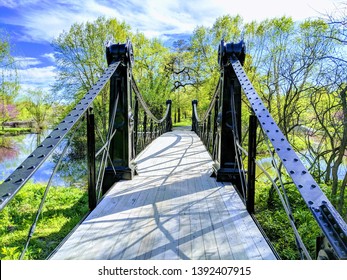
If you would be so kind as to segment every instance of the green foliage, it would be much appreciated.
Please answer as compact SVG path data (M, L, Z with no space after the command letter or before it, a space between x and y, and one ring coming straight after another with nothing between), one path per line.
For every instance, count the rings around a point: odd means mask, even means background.
M235 42L240 40L242 30L243 26L243 20L241 16L237 15L238 16L233 17L229 15L225 15L216 19L216 20L211 30L214 45L218 45L223 38L226 42Z
M134 76L140 91L153 113L157 118L161 118L165 112L165 104L166 100L170 99L170 89L171 91L170 77L166 71L165 67L169 56L169 50L157 39L148 40L141 32L134 35L133 40L135 57L135 61L133 70Z
M7 33L0 29L0 123L3 128L3 123L10 120L14 119L18 114L17 109L14 103L15 99L18 94L19 88L17 71L14 59L10 53L10 48L9 37Z
M177 40L170 51L159 39L148 39L141 33L134 33L125 22L101 17L94 21L74 25L53 41L57 61L58 77L55 87L56 92L63 92L64 100L70 103L64 107L68 112L79 98L89 90L106 68L105 42L124 42L129 38L134 45L135 61L133 72L140 91L156 116L161 117L165 109L165 100L173 99L173 114L178 115L188 115L186 119L174 125L190 125L191 101L197 98L199 114L203 115L208 107L221 73L217 57L217 49L221 40L238 42L242 35L247 45L247 55L244 67L253 85L284 134L297 151L309 150L320 161L321 157L330 167L336 160L346 126L342 89L345 87L345 64L333 58L338 56L338 47L329 37L335 34L323 20L307 20L297 24L289 17L269 19L259 22L244 23L240 16L225 15L216 19L212 27L197 26L188 41ZM80 199L85 200L85 194L65 195L63 188L53 188L60 200L50 205L48 201L40 223L43 230L38 232L29 249L28 258L45 258L61 238L81 216L83 210L72 223L69 217L74 217ZM13 203L15 207L3 211L0 215L4 222L1 226L1 258L17 258L25 239L24 226L26 230L34 212L30 203L37 203L42 191L39 187L31 185L30 189L22 190ZM257 184L257 217L283 259L295 259L299 257L288 221L278 198L269 198L270 186ZM319 230L309 211L302 201L295 187L289 184L285 187L294 207L293 212L300 233L314 258L315 239L319 234ZM109 90L107 85L94 102L94 110L98 126L107 131ZM0 99L11 105L18 90L14 68L10 68L10 76L2 74ZM242 135L242 142L247 144L248 114L250 110L248 102L243 96ZM0 40L0 62L12 62L9 52L8 40ZM77 151L82 151L86 138L82 135L77 135L73 144ZM267 150L263 136L259 135L258 140L258 153L264 157ZM334 200L345 198L343 183L339 182L340 197L336 189ZM20 119L35 115L31 111L26 114L22 112ZM72 200L66 210L63 202L68 198ZM312 170L319 176L323 172L312 166ZM325 181L330 182L330 172L326 171ZM340 209L342 214L347 212L342 202ZM53 222L56 232L48 232ZM343 156L344 149L340 147L339 156ZM30 190L32 199L27 199L26 195ZM40 113L46 110L37 104ZM330 193L331 187L322 186ZM31 104L28 99L22 104ZM68 177L70 170L65 170ZM74 189L66 189L70 193Z
M55 89L59 90L63 89L65 93L64 97L68 100L80 97L94 85L97 81L99 76L107 66L105 56L105 45L108 40L116 42L125 42L129 34L130 27L123 22L121 23L114 19L108 19L101 17L95 21L78 24L76 23L72 25L69 31L65 31L58 36L52 43L55 50L55 57L57 62L58 74L57 81L55 85Z
M32 132L32 129L30 128L11 128L7 127L2 130L0 130L0 135L17 135L21 134L30 133Z
M51 187L50 191L41 215L38 222L35 233L28 248L25 259L45 259L53 250L66 236L83 217L88 212L88 200L86 192L76 188ZM27 235L45 189L45 185L40 185L28 183L0 213L0 218L1 222L0 227L0 259L18 259L21 252L26 241Z
M72 25L69 31L62 32L53 42L57 64L58 72L57 80L54 88L56 92L63 92L65 101L72 101L66 109L67 113L74 105L96 82L107 66L105 56L105 45L107 42L116 43L120 42L125 43L129 38L134 45L135 61L133 72L139 88L142 93L144 98L151 108L156 116L161 118L165 107L165 102L168 97L169 87L168 83L169 79L165 74L164 68L164 63L169 52L158 39L149 40L141 33L133 33L128 25L124 22L119 22L116 18L107 19L104 17L99 17L96 21ZM107 131L108 113L109 86L107 85L94 102L94 112L96 117L96 121L102 129Z
M55 104L53 100L55 98L51 94L44 92L40 89L34 90L28 90L28 95L22 98L22 105L24 106L24 110L27 111L29 119L34 121L35 132L39 133L46 129L49 125L53 116L53 112L55 108Z
M257 181L256 206L256 217L268 237L276 250L282 259L300 259L295 240L295 236L290 225L288 218L277 195L276 195L271 203L271 207L269 207L269 193L270 187ZM291 184L286 186L286 191L291 205L296 226L302 239L312 258L315 259L316 239L321 234L320 229L317 224L310 211L305 204L295 186Z
M180 122L177 122L173 124L173 127L191 127L192 124L191 119L185 119Z

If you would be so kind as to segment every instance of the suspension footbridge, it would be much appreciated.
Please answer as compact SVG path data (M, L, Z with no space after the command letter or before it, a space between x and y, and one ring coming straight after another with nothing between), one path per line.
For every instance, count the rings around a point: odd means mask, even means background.
M82 123L86 121L86 140L88 168L88 189L90 213L66 238L62 244L51 254L50 259L250 259L277 259L278 255L254 217L255 178L256 158L256 138L258 125L267 138L313 217L321 230L322 235L317 238L317 259L347 259L347 225L311 175L306 169L281 131L255 90L243 69L243 64L246 55L243 41L238 44L221 42L219 49L220 78L209 107L203 116L198 115L198 100L192 100L192 127L188 129L172 129L171 110L172 101L168 100L161 119L156 118L142 97L132 74L134 59L131 41L124 44L115 44L107 46L106 55L109 66L96 85L89 90L76 106L42 143L0 186L0 211L4 208L33 175L51 154L57 152L57 147L67 139L65 148L59 150L60 156L52 173L53 177ZM108 129L105 136L101 133L94 116L93 103L107 83L110 88ZM269 178L280 198L295 236L296 245L302 259L311 259L298 231L283 185L277 184ZM241 110L241 100L242 90L249 104L249 122L248 147L241 147L241 116L246 113ZM34 222L30 230L21 258L23 257L32 237L52 180L49 180Z
M138 174L132 181L124 181L116 183L103 199L86 219L58 250L53 254L52 259L277 259L248 212L231 183L217 182L211 175L213 161L201 141L194 132L183 130L175 130L159 137L136 159L138 166Z

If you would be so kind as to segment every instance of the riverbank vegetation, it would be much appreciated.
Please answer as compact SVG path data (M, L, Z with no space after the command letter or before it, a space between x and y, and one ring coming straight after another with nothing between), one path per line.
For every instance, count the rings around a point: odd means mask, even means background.
M44 207L37 224L36 230L25 255L24 259L45 259L59 244L81 220L88 213L88 200L86 191L79 188L52 187L49 192ZM28 234L30 228L33 222L46 186L41 184L28 183L0 213L0 218L1 222L0 227L0 259L18 259L24 247Z
M339 176L347 150L347 103L346 98L347 86L345 76L347 65L345 58L347 39L345 23L346 15L336 18L332 15L323 18L296 22L287 17L269 19L259 22L245 23L241 17L227 15L216 19L211 27L197 26L189 38L178 38L170 47L157 38L149 39L139 32L133 32L130 26L115 19L101 17L94 21L72 25L70 30L62 32L53 42L57 67L57 78L54 87L54 96L38 89L28 92L30 97L17 99L20 85L10 53L10 47L6 38L2 40L0 63L10 62L11 66L1 80L0 103L0 123L3 131L5 122L16 120L32 120L37 131L42 130L59 121L78 101L92 86L107 66L105 58L105 41L124 42L129 38L134 45L135 61L133 72L139 88L155 115L160 117L165 109L165 100L173 100L173 123L188 125L191 114L191 100L198 99L198 111L202 116L208 107L220 74L217 50L221 40L237 42L242 38L246 44L247 55L244 67L254 86L284 134L304 160L307 167L345 220L347 216L346 196L347 174ZM27 258L45 258L64 234L68 233L87 210L79 204L86 199L83 191L76 189L52 188L58 199L47 203L45 212L41 216L40 222L43 229L37 231ZM293 235L270 182L264 183L263 178L257 178L256 216L283 259L299 259ZM11 205L0 213L5 221L1 228L1 256L5 258L17 258L25 236L24 229L28 227L34 212L33 206L28 204L29 196L38 197L43 187L31 184L17 196ZM274 182L284 181L286 190L294 205L293 214L310 252L314 258L315 238L319 235L319 231L307 207L301 202L300 195L290 182L284 170L280 167L280 173L273 175ZM109 91L107 86L96 99L94 108L96 119L102 129L107 128ZM243 96L242 144L246 146L248 134L248 116L251 112L249 104ZM258 133L258 153L261 158L273 153L267 146L263 134ZM50 210L50 203L56 204L57 210ZM53 231L48 231L54 223L58 227ZM82 134L78 143L84 142ZM71 200L66 199L64 195L71 196ZM14 236L21 236L14 242ZM64 206L64 200L70 206ZM63 105L57 100L64 100Z
M22 134L33 133L33 132L32 128L28 127L24 128L19 128L5 127L1 130L0 131L0 136L4 135L9 136L19 135Z

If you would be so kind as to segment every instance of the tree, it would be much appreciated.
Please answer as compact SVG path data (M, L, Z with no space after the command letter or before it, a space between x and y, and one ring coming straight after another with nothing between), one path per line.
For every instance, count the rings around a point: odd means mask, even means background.
M347 90L345 74L347 69L347 61L345 58L345 54L347 42L347 34L346 23L347 17L346 12L347 2L339 4L338 9L333 14L327 15L325 19L330 28L325 37L334 43L329 54L324 57L324 62L330 66L330 71L329 79L330 85L328 93L329 97L325 96L325 105L318 105L313 102L316 113L316 117L319 122L323 136L327 139L324 150L317 154L327 161L327 169L325 177L325 182L333 184L331 189L333 201L337 207L338 211L345 216L347 221L347 210L345 207L345 192L347 184L347 174L345 174L341 180L338 175L343 163L347 149ZM327 103L332 105L327 107Z
M222 39L223 39L227 42L234 41L239 41L241 38L241 31L243 28L243 22L240 16L231 17L229 14L221 17L217 18L215 22L211 28L201 26L197 26L190 39L189 46L189 54L187 55L189 58L189 65L191 80L194 84L191 88L191 99L195 99L199 100L199 110L202 114L206 111L219 79L220 68L218 64L218 56L217 51Z
M185 100L187 96L189 96L192 90L191 87L197 87L197 82L195 79L196 76L194 72L195 71L193 67L191 67L191 56L189 50L189 43L184 40L178 40L173 43L173 47L168 60L165 65L165 69L167 77L169 77L171 81L171 92L173 96L174 122L181 122L182 109L186 109L187 102L190 106L190 101ZM189 99L192 100L192 97Z
M149 40L141 33L132 33L129 25L124 22L119 22L115 18L109 19L101 17L93 22L72 25L68 32L63 32L53 43L56 54L58 73L57 83L55 85L55 90L59 91L64 91L64 99L73 103L78 99L94 85L107 66L105 56L105 44L108 42L126 42L129 38L134 46L135 58L134 73L139 84L140 90L145 89L144 94L146 100L157 100L161 102L161 98L152 98L155 96L164 96L167 80L159 78L162 71L161 65L162 57L166 55L166 51L161 43L157 40ZM97 121L103 129L107 129L108 117L108 108L109 88L105 87L98 98L95 100L94 105ZM159 105L151 102L158 111Z
M10 53L10 49L9 36L4 32L0 30L0 122L3 128L4 122L14 119L18 114L17 108L14 104L14 100L18 93L19 88L18 81L18 77L15 62L13 58Z
M49 119L54 103L52 99L52 95L46 93L40 89L34 89L36 90L29 89L27 94L24 98L25 108L28 112L30 117L34 122L35 129L37 133L41 133L48 127Z
M130 27L123 22L119 23L116 19L107 19L103 17L99 17L96 21L78 24L76 23L72 25L69 31L64 31L54 40L52 44L55 50L55 55L58 71L58 76L55 88L59 90L64 89L65 97L69 100L73 100L90 89L97 81L99 77L107 66L105 56L105 45L108 41L115 42L125 42L130 34Z
M130 27L124 23L120 23L115 19L108 19L101 17L95 21L78 24L76 23L72 25L69 31L62 32L52 43L54 49L58 72L54 90L61 93L63 96L59 98L68 101L70 105L67 109L69 111L75 104L97 81L99 77L107 67L105 56L105 45L108 41L117 42L125 42L128 37L128 32L130 31ZM105 87L94 103L95 111L98 122L101 123L100 127L106 129L108 120L108 106L106 106L109 96L107 87Z
M208 107L213 93L217 84L219 71L218 65L216 62L217 57L216 54L216 49L211 41L210 28L199 26L195 28L190 39L189 53L192 58L190 61L191 62L190 67L195 70L192 71L193 79L196 83L192 89L191 95L191 100L198 100L199 102L198 110L199 114L204 114Z
M332 33L327 36L328 38L336 41L346 46L347 42L347 31L346 27L347 13L346 14L347 8L347 2L340 2L336 8L336 10L329 14L326 14L324 17L326 21L332 28ZM346 62L347 61L343 59L343 61L345 61Z
M167 76L165 66L169 57L169 49L164 46L158 39L147 39L142 33L136 33L133 39L135 58L133 73L141 93L152 112L156 117L160 118L163 116L165 105L165 101L169 99L171 82L170 77Z
M1 103L0 104L0 118L1 122L2 130L4 130L4 123L12 120L16 118L18 114L18 111L15 105L11 104L5 105L7 104Z

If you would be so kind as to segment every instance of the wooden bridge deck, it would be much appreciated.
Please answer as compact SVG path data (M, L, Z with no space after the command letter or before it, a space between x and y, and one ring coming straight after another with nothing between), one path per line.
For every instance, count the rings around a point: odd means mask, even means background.
M276 259L273 253L245 208L238 195L231 184L216 182L215 178L210 178L212 164L212 160L196 134L187 130L175 130L161 136L152 143L137 159L139 175L130 181L122 181L115 184L96 208L56 252L52 255L51 259L128 259L268 259Z

